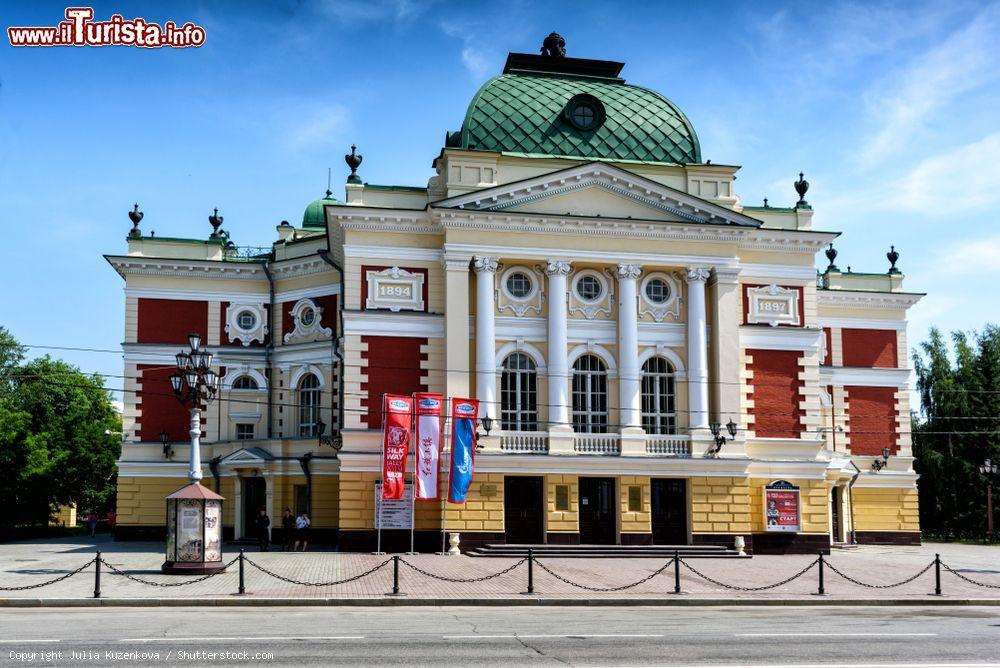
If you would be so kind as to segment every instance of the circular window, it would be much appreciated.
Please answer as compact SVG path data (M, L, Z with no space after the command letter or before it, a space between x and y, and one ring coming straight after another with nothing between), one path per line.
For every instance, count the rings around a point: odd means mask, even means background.
M315 313L314 309L310 308L305 308L302 312L300 316L300 321L304 326L308 326L312 325L315 320Z
M514 272L509 275L506 280L506 286L507 290L511 296L516 299L524 299L532 292L533 284L530 278L524 272Z
M588 128L593 125L596 117L596 113L593 107L586 103L584 103L577 106L572 113L572 118L576 125L583 128Z
M577 280L576 285L576 291L578 296L583 300L587 302L593 302L599 299L603 292L603 285L596 277L589 275L584 275Z
M671 297L671 289L669 284L664 280L660 278L653 278L646 283L645 292L647 300L654 304L661 305L667 303Z
M255 314L250 311L243 310L237 316L237 324L240 329L247 331L253 329L257 322L257 318Z
M605 111L604 106L594 95L584 94L579 94L570 99L563 112L564 119L572 126L578 130L585 131L591 131L596 129L605 121Z

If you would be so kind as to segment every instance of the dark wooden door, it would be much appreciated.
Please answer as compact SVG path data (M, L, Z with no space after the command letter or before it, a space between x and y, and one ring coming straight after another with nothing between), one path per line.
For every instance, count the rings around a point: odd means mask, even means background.
M505 542L509 544L540 544L544 542L544 512L543 481L542 477L524 476L504 476L504 514Z
M265 507L266 501L266 487L264 478L260 477L241 478L242 492L243 520L243 538L256 538L254 531L255 521L260 509Z
M654 478L651 483L652 537L653 543L657 545L682 545L687 544L687 505L686 480L680 479Z
M834 486L831 490L831 512L833 540L840 543L843 540L841 534L841 502L840 487Z
M603 545L616 543L615 482L613 478L594 478L580 477L579 482L579 520L581 544L590 544Z

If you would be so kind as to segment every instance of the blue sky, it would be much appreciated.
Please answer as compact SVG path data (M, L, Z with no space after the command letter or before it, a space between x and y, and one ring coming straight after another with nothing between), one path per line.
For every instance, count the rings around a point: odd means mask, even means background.
M0 42L0 217L5 235L0 322L27 344L116 349L123 338L123 283L100 255L124 252L130 206L137 201L145 213L142 229L166 236L208 236L207 215L217 205L238 245L268 244L280 220L298 221L306 204L323 193L330 166L338 196L347 172L342 157L353 141L366 158L359 173L372 183L425 185L446 131L459 128L467 105L480 83L501 70L507 51L536 52L544 35L555 29L565 37L570 56L623 60L626 80L661 91L685 110L699 134L705 159L743 165L736 186L745 204L789 205L796 198L791 183L805 170L818 228L842 231L839 265L861 271L884 271L889 244L896 244L908 290L930 293L911 313L911 349L934 324L949 330L980 328L1000 311L1000 292L989 288L1000 276L1000 232L994 199L1000 187L1000 3L950 2L932 3L700 2L663 4L616 2L356 2L291 0L271 3L95 3L98 20L117 12L159 23L192 21L207 29L206 45L196 49L83 48L14 49ZM65 4L0 2L1 25L56 25ZM115 354L56 352L89 371L121 375L121 358Z

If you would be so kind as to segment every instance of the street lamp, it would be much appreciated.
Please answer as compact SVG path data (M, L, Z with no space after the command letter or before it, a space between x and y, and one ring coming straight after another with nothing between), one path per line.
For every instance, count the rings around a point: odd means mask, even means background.
M717 456L723 447L728 441L736 436L738 429L737 425L731 418L725 426L729 435L729 439L721 433L721 425L717 422L710 423L710 429L715 441L715 448L709 454L713 456Z
M338 455L343 446L342 438L339 437L335 438L334 437L325 435L326 427L326 423L319 419L317 426L318 438L318 448L326 445L334 449L336 455Z
M169 460L173 454L173 450L169 443L169 434L165 430L160 432L160 439L163 450L164 458Z
M480 418L480 423L486 433L486 437L488 437L493 425L493 420L489 415L485 415ZM476 444L476 450L481 453L485 447L478 441L484 436L477 431L476 436L477 443Z
M991 458L987 458L979 468L980 471L987 480L987 539L992 541L994 529L992 499L992 476L996 475L998 468L997 464L992 462Z
M201 334L193 333L188 336L190 350L175 354L177 371L170 376L171 387L177 400L189 407L191 443L188 474L189 484L167 497L167 534L166 559L161 570L173 573L209 573L223 570L221 533L223 497L201 485L202 473L200 446L202 405L213 401L218 390L218 375L211 369L212 354L201 347ZM168 456L167 435L164 431L161 436L165 456Z
M891 454L890 448L884 447L881 454L881 459L876 458L872 463L872 470L877 473L886 467Z

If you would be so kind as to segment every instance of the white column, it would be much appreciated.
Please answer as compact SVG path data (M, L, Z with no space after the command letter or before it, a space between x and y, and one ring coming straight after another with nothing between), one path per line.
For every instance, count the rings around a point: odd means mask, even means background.
M202 477L202 471L200 449L201 423L201 412L199 407L190 409L190 428L189 433L191 440L188 477L193 484L201 481Z
M688 268L685 276L688 290L687 334L688 358L689 419L691 429L707 429L709 425L708 406L709 402L707 328L706 307L706 282L710 274L709 269L701 267Z
M637 281L641 272L641 266L633 264L619 264L617 270L619 301L618 326L620 409L620 425L622 430L641 427L641 404L638 338L638 306Z
M547 287L548 310L547 327L547 353L549 421L550 428L562 428L566 429L570 428L569 411L568 341L567 304L567 277L571 269L570 262L559 260L547 260L545 271L548 278Z
M498 257L475 257L474 262L474 270L476 274L476 395L480 402L481 415L496 418L499 412L496 403L495 320L495 295L494 278L499 266Z

